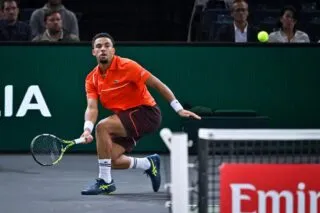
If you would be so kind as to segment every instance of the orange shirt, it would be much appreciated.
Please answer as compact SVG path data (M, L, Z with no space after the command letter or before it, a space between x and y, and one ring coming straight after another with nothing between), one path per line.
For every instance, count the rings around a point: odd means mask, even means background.
M151 74L141 66L137 63L135 61L117 56L114 56L113 60L110 67L108 69L104 78L101 74L99 66L96 66L87 76L85 85L87 98L96 99L100 99L102 106L114 112L125 110L131 108L142 105L154 106L156 103L154 99L149 92L145 84L145 82Z

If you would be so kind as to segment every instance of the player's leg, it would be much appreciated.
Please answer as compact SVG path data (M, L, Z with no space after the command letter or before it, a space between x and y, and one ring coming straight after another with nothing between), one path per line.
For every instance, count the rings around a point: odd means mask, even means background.
M151 168L151 163L148 157L138 158L131 157L126 155L122 154L119 156L113 154L112 161L112 169L136 169L149 170L147 169ZM123 150L125 151L127 150L123 147L129 147L127 145L119 145L119 142L120 141L115 139L118 143L116 142L113 145L113 150ZM129 144L130 139L128 138L121 138L123 139L119 139L122 141L122 144L125 139L127 139ZM118 152L115 153L121 153L120 151Z
M99 178L95 182L95 183L84 190L82 192L83 195L87 195L108 194L116 190L114 182L112 178L111 173L112 158L117 158L122 155L125 151L125 149L117 149L116 145L113 149L113 143L112 138L114 135L122 137L126 137L127 133L121 122L117 116L113 115L100 121L96 126L95 131L96 129L96 135L95 133L99 168Z
M125 148L126 152L131 152L135 146L137 141L142 137L147 134L155 132L160 126L162 118L160 110L157 106L153 107L147 106L141 106L127 111L121 112L117 114L122 123L126 130L127 136L126 138L121 137L115 138L113 141L118 144ZM121 168L140 169L144 170L147 175L151 178L153 189L154 191L158 191L161 184L160 163L160 156L156 154L141 158L135 158L124 155L121 155L114 163L114 168ZM129 159L130 160L130 164L128 168Z
M157 154L150 155L145 157L138 158L129 156L123 154L117 158L113 158L112 161L112 168L115 169L140 169L144 171L150 178L152 183L152 188L156 193L159 189L161 184L160 163L160 156ZM118 147L126 147L126 152L130 152L133 149L135 140L129 137L125 138L118 138L114 139L115 143L113 144L113 148Z
M140 107L128 110L101 120L96 127L96 137L97 149L99 160L99 178L96 183L83 191L82 194L96 194L109 193L116 190L111 175L111 170L112 160L115 168L120 168L124 169L129 168L137 168L144 169L145 171L151 178L154 191L158 191L161 182L160 171L160 157L156 155L149 156L145 158L133 158L122 155L125 151L130 152L135 145L136 141L144 134L152 132L159 127L161 120L161 114L159 109L155 107Z
M151 164L147 157L141 158L135 158L122 154L129 150L133 149L130 147L132 142L131 142L130 138L113 138L112 151L112 169L122 169L122 170L126 169L137 168L144 170L150 169L151 165Z

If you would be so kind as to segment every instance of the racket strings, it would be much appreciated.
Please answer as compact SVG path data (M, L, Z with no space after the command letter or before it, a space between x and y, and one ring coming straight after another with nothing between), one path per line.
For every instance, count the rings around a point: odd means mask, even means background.
M52 164L60 157L62 148L63 148L58 139L51 136L46 136L45 135L38 137L33 143L33 145L32 150L35 157L41 164L48 165Z

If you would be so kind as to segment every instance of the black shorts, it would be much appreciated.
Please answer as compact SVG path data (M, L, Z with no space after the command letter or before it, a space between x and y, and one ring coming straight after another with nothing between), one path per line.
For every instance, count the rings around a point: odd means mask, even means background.
M124 111L118 112L117 115L120 119L123 125L126 130L128 137L113 137L113 142L114 142L124 147L127 152L131 152L135 146L138 140L147 134L155 132L159 128L161 124L162 118L161 112L158 106L147 106L144 105L136 107Z

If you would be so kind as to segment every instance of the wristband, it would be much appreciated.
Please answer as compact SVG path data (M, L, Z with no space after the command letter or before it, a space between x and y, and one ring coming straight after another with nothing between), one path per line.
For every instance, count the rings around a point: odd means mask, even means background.
M89 121L85 121L84 126L84 130L89 130L90 132L91 133L94 127L94 126L93 122Z
M183 107L179 102L179 101L175 99L176 100L171 101L171 103L170 104L173 109L177 112L183 109Z

